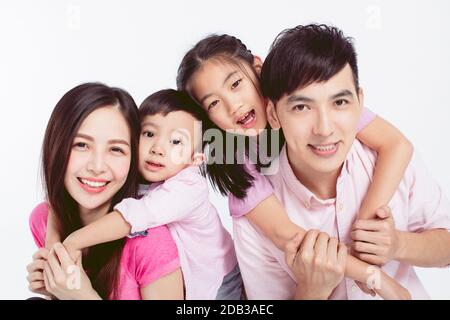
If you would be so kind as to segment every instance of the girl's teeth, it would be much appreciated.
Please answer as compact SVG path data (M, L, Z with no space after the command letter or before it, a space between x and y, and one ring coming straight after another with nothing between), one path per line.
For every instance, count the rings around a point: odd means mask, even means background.
M82 183L87 185L91 187L95 187L97 188L105 186L107 182L96 182L83 179L81 179Z

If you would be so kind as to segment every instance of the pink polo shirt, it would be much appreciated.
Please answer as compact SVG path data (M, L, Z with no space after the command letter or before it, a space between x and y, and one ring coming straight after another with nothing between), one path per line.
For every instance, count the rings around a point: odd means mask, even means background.
M118 300L142 300L140 289L144 288L156 280L177 270L180 266L177 250L176 246L167 228L164 226L148 230L148 237L139 237L131 239L127 239L123 249L120 264L120 275L118 289ZM40 203L32 212L29 219L30 228L36 245L40 248L44 247L47 226L48 208L47 203Z
M193 166L182 170L178 174L162 183L154 183L141 199L125 199L115 207L132 227L132 232L144 231L149 228L167 224L177 246L186 289L186 299L215 299L224 277L237 265L237 261L231 236L223 226L216 209L209 200L207 180L201 175L199 168Z
M279 173L267 177L275 190L276 197L281 200L291 220L306 230L319 229L345 243L351 243L350 231L372 179L377 154L359 143L356 139L347 157L337 181L335 199L321 200L300 183L294 174L289 163L285 145L279 157ZM285 262L285 255L267 238L255 229L245 217L234 217L233 223L235 246L239 264L245 287L249 299L293 299L296 285L295 279ZM389 204L398 230L414 232L438 228L450 230L450 204L439 186L430 176L420 158L415 153L398 188ZM383 267L384 271L408 289L414 299L427 299L428 297L412 266L395 261L391 261ZM335 290L330 299L374 299L363 293L351 279L345 278ZM249 198L253 195L257 197L256 193L250 193Z

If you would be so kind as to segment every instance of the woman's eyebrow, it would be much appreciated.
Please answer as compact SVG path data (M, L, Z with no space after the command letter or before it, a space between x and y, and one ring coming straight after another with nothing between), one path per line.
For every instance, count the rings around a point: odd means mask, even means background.
M131 146L130 145L126 140L120 139L112 139L107 142L110 144L122 144L127 146Z

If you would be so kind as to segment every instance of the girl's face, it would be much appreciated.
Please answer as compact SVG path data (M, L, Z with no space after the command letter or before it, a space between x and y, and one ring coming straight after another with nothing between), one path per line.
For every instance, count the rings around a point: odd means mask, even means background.
M259 86L258 80L250 66L243 62L245 72L238 66L223 61L211 60L204 63L202 67L194 74L190 82L189 88L195 98L208 113L210 120L223 130L232 130L236 133L250 136L254 136L258 134L260 130L265 129L267 124L265 99L260 94L258 90L254 85ZM259 73L261 64L259 59L255 59L255 70Z
M68 192L79 205L81 212L95 211L109 207L112 198L120 189L126 181L131 161L131 148L130 131L126 121L118 108L114 106L107 106L95 110L83 121L72 143L72 148L65 176L65 186Z

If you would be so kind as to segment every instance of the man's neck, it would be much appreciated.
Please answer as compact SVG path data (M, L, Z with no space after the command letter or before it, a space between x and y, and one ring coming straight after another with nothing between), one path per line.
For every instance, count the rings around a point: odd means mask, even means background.
M290 159L296 159L295 154L290 158L289 156L288 149L286 149L288 160L294 174L299 181L309 190L313 193L320 199L324 200L331 199L336 197L336 188L337 180L340 174L342 166L334 172L329 173L318 172L307 166L296 162Z

